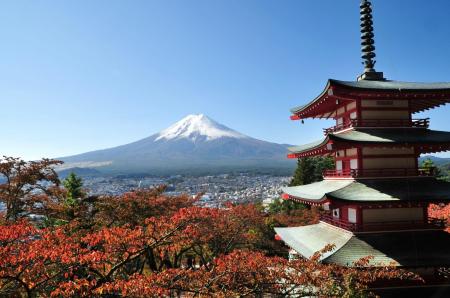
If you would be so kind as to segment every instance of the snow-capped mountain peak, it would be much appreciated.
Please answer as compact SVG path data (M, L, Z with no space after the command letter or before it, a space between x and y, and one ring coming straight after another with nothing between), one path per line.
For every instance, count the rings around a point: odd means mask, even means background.
M274 170L287 169L290 174L296 163L291 160L286 160L287 145L277 144L256 139L242 134L216 122L204 115L190 115L179 121L162 131L131 143L126 144L111 148L94 151L68 157L57 158L65 162L66 169L94 169L87 175L112 174L139 174L146 173L158 175L166 175L194 173L224 173L260 169L267 169Z
M200 138L208 141L224 137L239 138L246 138L248 137L223 125L216 122L203 114L196 115L192 114L187 116L159 133L155 141L164 140L180 139L185 138L194 141Z

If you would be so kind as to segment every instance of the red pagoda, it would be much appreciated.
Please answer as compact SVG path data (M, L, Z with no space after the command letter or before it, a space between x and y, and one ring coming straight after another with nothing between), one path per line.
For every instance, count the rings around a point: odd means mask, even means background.
M450 132L429 130L429 119L414 119L413 114L443 105L450 101L450 83L416 83L385 80L383 73L374 71L375 53L371 3L363 0L360 6L361 10L362 56L365 66L364 73L354 81L329 80L321 94L305 105L291 109L291 120L301 120L309 118L334 119L337 125L323 130L325 137L319 141L301 146L290 148L289 158L301 158L313 156L332 156L335 160L335 169L326 171L322 181L306 185L283 188L283 198L311 205L322 206L326 213L318 224L308 226L288 228L276 228L277 236L301 256L308 257L329 244L335 244L335 249L322 257L322 262L351 266L354 261L366 256L373 256L372 265L392 264L409 269L437 280L437 267L450 267L450 235L444 232L442 224L428 218L427 209L430 203L448 203L450 199L450 183L436 179L432 168L420 169L418 159L421 154L450 150Z

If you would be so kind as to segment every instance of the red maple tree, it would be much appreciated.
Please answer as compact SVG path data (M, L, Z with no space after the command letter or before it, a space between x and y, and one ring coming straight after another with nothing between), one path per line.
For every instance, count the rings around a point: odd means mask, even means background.
M450 204L430 204L429 208L428 209L428 213L431 218L442 221L446 226L446 231L450 233Z
M343 296L364 293L372 282L379 279L413 278L413 276L390 267L368 268L367 259L363 259L352 268L319 263L320 252L310 259L288 261L283 256L286 252L274 238L273 225L280 222L288 224L296 221L287 217L267 214L258 206L252 204L240 205L229 204L223 209L196 207L196 199L188 196L166 196L162 186L154 189L134 191L120 196L83 197L75 204L66 204L63 189L39 192L40 209L47 221L30 223L19 214L9 213L0 224L0 296L16 296L91 297L108 295L134 297L157 297L174 295L215 297L305 294L324 296ZM38 181L49 179L58 188L51 169L46 176L42 174L43 169L55 164L52 160L32 165L34 170L25 171L26 175L34 178L20 177L21 171L9 176L16 181L27 181L32 185L39 185ZM21 186L11 180L1 185L3 202L23 198L26 203L35 194L26 191L26 183ZM302 222L308 224L316 220L317 214L305 209ZM10 192L11 184L20 194ZM10 160L10 165L14 165L19 160Z

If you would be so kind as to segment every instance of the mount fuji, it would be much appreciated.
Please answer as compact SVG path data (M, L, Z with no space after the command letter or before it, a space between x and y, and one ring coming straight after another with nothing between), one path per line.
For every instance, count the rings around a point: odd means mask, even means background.
M116 174L144 174L219 173L231 171L269 171L279 173L291 173L296 163L286 159L287 145L273 143L260 140L244 135L221 124L202 114L197 115L189 115L158 133L132 143L112 148L84 153L79 155L58 158L65 162L61 170L78 169L81 173Z

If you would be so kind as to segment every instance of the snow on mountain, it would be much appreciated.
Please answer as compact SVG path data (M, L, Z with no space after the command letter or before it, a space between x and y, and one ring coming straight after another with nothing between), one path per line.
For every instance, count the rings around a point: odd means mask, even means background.
M194 141L201 137L202 137L208 141L224 137L239 138L248 138L248 137L238 132L228 128L216 122L203 114L199 114L197 115L189 115L159 133L155 141L163 140L168 140L185 138Z
M65 168L91 168L103 173L123 174L138 173L152 173L171 174L179 172L185 172L189 173L202 171L206 173L255 169L286 169L289 173L295 165L295 161L286 159L287 145L273 143L260 140L247 136L229 128L209 118L202 114L186 117L160 132L128 144L106 149L89 152L73 156L57 158L65 162Z

